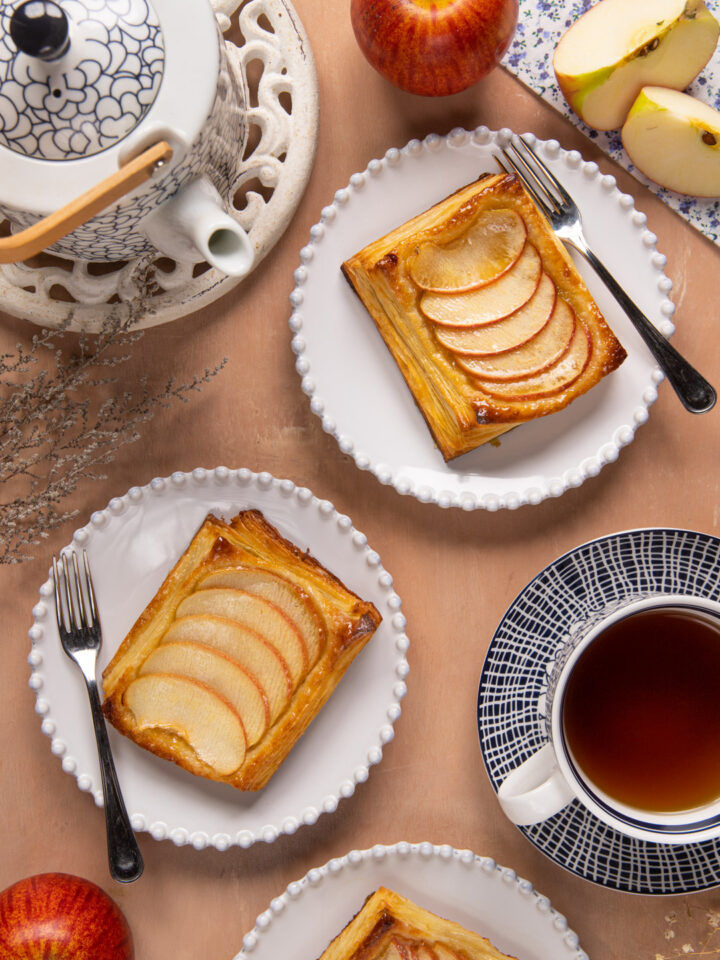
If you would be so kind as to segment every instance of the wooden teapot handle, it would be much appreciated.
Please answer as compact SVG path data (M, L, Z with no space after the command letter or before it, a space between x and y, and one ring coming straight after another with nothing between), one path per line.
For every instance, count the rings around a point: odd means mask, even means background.
M59 240L115 202L132 190L146 182L156 169L171 159L173 151L169 143L161 141L146 150L89 190L63 207L27 228L13 235L0 239L0 263L11 263L24 260L39 253Z

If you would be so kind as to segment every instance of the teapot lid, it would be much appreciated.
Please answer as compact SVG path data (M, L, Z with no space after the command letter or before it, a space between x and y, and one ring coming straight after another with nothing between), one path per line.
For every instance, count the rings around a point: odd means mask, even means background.
M91 156L114 146L136 128L157 98L165 67L165 46L160 21L149 0L11 0L2 4L0 44L0 145L22 156L52 161L62 161Z

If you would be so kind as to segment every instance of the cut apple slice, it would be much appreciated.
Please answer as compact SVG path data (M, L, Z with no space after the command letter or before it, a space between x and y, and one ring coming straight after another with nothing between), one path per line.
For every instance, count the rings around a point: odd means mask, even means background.
M602 130L616 129L622 125L634 100L643 86L653 84L684 90L714 54L720 28L716 20L701 0L601 0L580 17L562 37L555 50L553 64L559 86L572 108L589 126Z
M495 280L513 266L520 256L525 244L527 232L523 219L514 211L506 208L486 212L480 216L463 236L443 246L431 242L423 244L410 266L410 275L417 285L426 290L438 292L454 292L475 289Z
M417 960L417 954L411 944L399 939L393 939L382 953L380 960Z
M176 616L181 617L196 614L207 614L225 617L256 631L275 647L286 661L295 687L302 679L308 670L308 652L301 634L294 622L277 606L265 598L241 590L229 588L212 588L197 591L182 601L177 609Z
M436 335L441 344L455 353L470 356L491 356L515 349L528 341L544 328L552 315L556 298L556 289L554 283L546 274L542 274L539 284L534 294L525 305L505 319L478 327L460 328L440 326L436 327Z
M285 612L301 631L307 647L310 666L314 665L324 645L325 629L321 614L313 600L296 585L284 577L269 571L248 567L235 567L224 570L216 571L200 581L198 588L227 587L241 589L268 599Z
M476 378L476 382L483 391L493 396L509 401L535 399L553 395L572 385L581 375L586 367L591 355L591 344L589 336L583 325L576 321L574 334L569 348L561 360L552 367L535 376L508 382L487 381Z
M720 113L705 103L687 94L660 87L649 86L643 88L632 107L622 130L623 145L634 165L649 178L662 186L680 193L701 197L720 197Z
M257 681L267 698L270 711L270 723L274 722L287 706L292 694L292 681L287 663L276 648L255 631L223 617L193 615L174 620L163 639L164 643L189 641L208 645L229 656L247 670Z
M420 308L427 317L438 324L453 327L471 327L495 322L509 316L528 302L537 289L542 272L540 256L531 244L526 243L522 255L509 271L492 283L473 291L462 293L425 293L420 300Z
M166 674L153 674L136 678L128 686L124 694L123 702L132 712L139 730L159 729L178 736L187 742L201 760L219 774L225 776L232 774L243 764L246 752L246 736L240 717L227 701L202 683L183 677Z
M268 702L257 681L236 661L209 646L192 642L166 642L160 644L143 663L140 674L172 674L200 681L225 698L240 716L247 738L247 745L251 746L260 740L270 725L270 715Z
M568 350L573 337L576 324L574 310L563 300L558 298L552 315L547 325L532 339L515 349L497 356L480 358L458 356L457 361L460 366L473 376L485 380L508 381L531 377L549 368L559 360Z

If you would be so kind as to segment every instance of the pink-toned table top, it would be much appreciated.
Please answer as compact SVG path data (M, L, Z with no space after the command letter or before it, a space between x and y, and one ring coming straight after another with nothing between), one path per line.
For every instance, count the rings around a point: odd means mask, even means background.
M389 147L461 126L530 130L596 160L647 215L674 285L676 345L698 363L710 380L720 383L718 336L718 250L622 170L614 166L570 124L501 69L473 89L445 100L425 100L396 91L371 70L356 47L349 20L349 3L295 3L313 46L319 78L321 118L317 157L308 188L284 237L252 276L228 296L193 316L146 332L142 349L120 372L129 381L146 373L158 385L174 374L183 379L227 356L229 364L201 394L156 415L145 428L142 441L121 451L104 480L86 484L78 493L79 521L52 535L33 562L0 570L4 616L1 787L4 806L0 888L30 873L59 870L86 876L110 891L127 914L141 960L232 957L270 899L312 867L349 851L401 840L446 843L495 859L531 882L565 915L592 960L667 960L678 957L720 957L720 891L668 898L636 897L593 885L566 872L539 853L503 816L482 765L475 720L478 679L485 652L502 614L522 587L552 559L598 535L641 526L676 526L717 534L720 528L720 411L696 418L685 412L666 384L634 442L597 477L555 499L514 511L447 511L398 494L355 466L324 431L301 391L289 345L289 299L300 248L334 192ZM31 612L51 556L92 513L132 486L174 471L224 464L287 477L330 501L362 530L392 572L407 621L411 673L401 718L382 762L336 813L275 842L221 853L139 836L146 867L140 882L122 888L107 875L104 817L53 756L35 711L27 661ZM0 352L32 336L26 323L5 316L0 324Z

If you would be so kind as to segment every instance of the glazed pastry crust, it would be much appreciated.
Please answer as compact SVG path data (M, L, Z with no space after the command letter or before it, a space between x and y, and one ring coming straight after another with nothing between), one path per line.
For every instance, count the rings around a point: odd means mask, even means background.
M388 946L395 939L412 944L424 944L432 949L433 945L441 945L468 960L514 960L496 949L486 938L468 930L459 924L442 918L426 910L391 890L382 887L369 896L361 910L323 952L319 960L380 960Z
M592 387L623 362L626 353L609 328L567 252L514 173L483 176L368 246L342 264L342 271L372 317L397 364L446 461L478 447L521 423L558 411ZM419 309L420 292L408 269L421 244L431 241L445 245L461 237L481 214L498 209L517 211L526 225L527 239L540 254L543 270L555 284L558 295L572 307L592 346L590 359L579 378L564 389L549 396L512 400L500 399L484 391L480 383L463 370L450 353L437 341L432 325Z
M237 515L229 524L210 514L129 633L103 673L104 715L121 732L146 749L204 778L226 782L241 790L258 790L265 786L336 687L349 665L370 638L382 619L373 604L359 598L309 554L282 537L258 510L246 510ZM291 581L314 604L322 620L325 638L321 655L298 686L286 708L256 745L248 749L241 767L229 776L222 776L201 760L184 738L157 727L139 729L132 712L124 703L124 692L138 675L145 660L159 645L174 620L179 604L196 590L199 581L211 573L240 565L268 571Z

